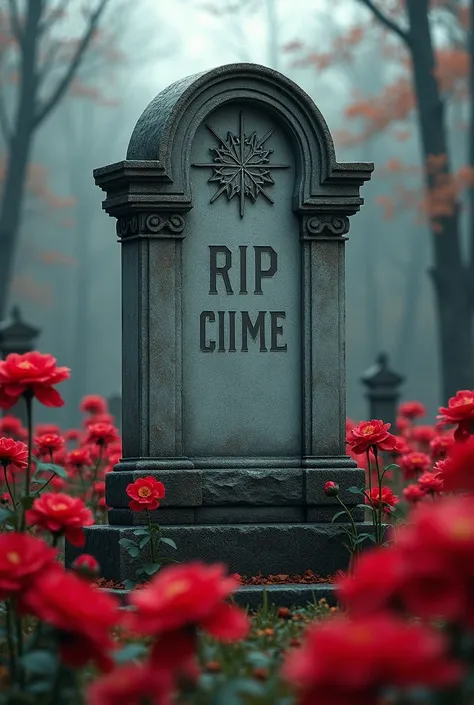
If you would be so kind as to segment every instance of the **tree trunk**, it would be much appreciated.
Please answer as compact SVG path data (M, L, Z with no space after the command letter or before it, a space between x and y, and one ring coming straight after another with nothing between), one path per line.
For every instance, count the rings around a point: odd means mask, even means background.
M471 293L472 286L468 268L462 260L459 214L459 205L456 201L453 205L452 213L436 219L437 223L430 222L434 265L432 271L437 307L438 329L441 359L442 394L444 402L459 389L474 387L474 351L472 331L473 305ZM430 156L445 156L445 161L435 174L427 169L425 179L428 192L435 187L437 175L447 179L452 178L443 104L435 74L435 59L429 22L429 0L406 0L410 27L409 33L410 47L413 64L413 81L418 107L418 116L423 154L426 165Z
M17 236L20 224L25 182L27 178L27 169L33 141L33 118L36 104L37 82L36 68L37 64L37 47L39 23L43 12L43 0L39 0L29 4L24 30L21 69L20 91L17 109L14 121L14 130L9 147L2 198L0 204L0 320L5 318L11 274L14 264Z

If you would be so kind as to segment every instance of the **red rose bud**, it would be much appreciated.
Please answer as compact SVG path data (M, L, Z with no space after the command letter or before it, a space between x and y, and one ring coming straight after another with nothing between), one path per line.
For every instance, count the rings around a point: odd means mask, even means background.
M75 559L71 566L72 570L82 577L89 579L94 579L100 576L100 566L97 560L91 554L82 554Z
M329 481L325 483L324 488L324 494L328 497L337 497L339 494L339 485L333 481Z

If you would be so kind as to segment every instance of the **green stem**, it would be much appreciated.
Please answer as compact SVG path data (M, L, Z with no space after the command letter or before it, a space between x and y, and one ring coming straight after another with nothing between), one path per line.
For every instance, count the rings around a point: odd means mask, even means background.
M16 669L15 650L13 637L13 633L12 610L10 602L6 601L5 603L6 607L6 633L8 646L10 669L10 681L13 683L16 677Z
M27 427L28 433L28 463L25 478L25 497L29 497L31 477L32 453L33 432L32 417L32 406L33 396L29 389L24 395L26 406ZM23 506L22 512L21 525L21 531L25 531L26 521L26 510Z
M21 687L24 685L24 671L21 665L21 659L23 655L23 627L22 618L18 614L16 610L14 610L14 616L16 631L17 646L18 672L18 680Z
M359 553L359 549L357 541L358 537L358 530L354 520L352 514L349 509L343 501L342 501L338 495L336 498L348 517L352 528L353 534L353 547L352 549L349 567L349 572L351 572L354 563Z
M92 484L91 503L91 507L93 514L95 520L96 518L96 510L97 510L95 497L95 493L94 486L97 480L98 471L102 461L103 445L99 443L99 455L96 461L93 471Z
M38 495L44 490L54 477L58 476L57 475L54 471L53 473L49 479L37 490L33 493L36 495Z
M11 488L8 480L7 471L7 467L4 463L3 466L5 482L11 499L13 510L15 507L15 502L14 495Z
M383 522L383 513L382 490L382 482L383 476L380 471L378 450L376 446L374 446L374 453L376 462L377 474L378 478L379 498L379 504L377 513L378 533L378 537L376 537L377 542L380 546L383 542L383 532L382 528Z
M367 457L368 469L368 478L369 490L370 506L373 506L372 501L372 478L370 456L370 447L366 452ZM371 517L374 530L374 537L376 542L378 543L378 535L377 522L376 511L371 511ZM376 458L377 458L376 451L376 446L371 446L374 452Z
M151 519L150 513L148 509L147 508L146 513L148 522L148 526L150 537L150 545L151 557L152 563L156 563L155 549L154 542L154 538Z

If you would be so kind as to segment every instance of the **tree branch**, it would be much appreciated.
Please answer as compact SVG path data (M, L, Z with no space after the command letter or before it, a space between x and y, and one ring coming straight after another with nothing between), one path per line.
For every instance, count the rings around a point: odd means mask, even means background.
M33 129L37 128L62 97L68 88L92 39L93 33L106 6L109 0L100 0L99 4L96 10L91 14L88 26L81 40L65 74L56 87L56 88L48 99L44 101L43 105L38 107L35 115L33 119Z
M24 42L24 35L20 25L18 8L15 0L8 0L9 4L11 25L13 33L17 40L20 46L22 47Z
M9 124L8 116L6 111L5 104L2 92L0 90L0 130L2 134L6 144L7 148L10 143L11 139L11 128Z
M383 13L381 9L374 4L373 0L357 0L370 10L379 22L396 34L408 46L410 46L410 37L408 32L406 31L387 15Z
M55 8L51 9L48 16L44 19L39 28L39 32L42 34L47 32L61 16L64 12L70 0L60 0Z

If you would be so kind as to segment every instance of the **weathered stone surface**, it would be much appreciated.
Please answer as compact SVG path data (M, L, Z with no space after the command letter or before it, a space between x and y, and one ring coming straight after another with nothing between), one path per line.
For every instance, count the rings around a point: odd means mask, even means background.
M314 524L255 524L243 525L167 526L164 534L175 541L178 547L176 552L163 546L162 556L184 561L199 559L209 563L224 562L230 571L246 575L285 573L290 574L300 574L309 568L323 576L332 574L347 567L347 551L343 545L345 535L340 525ZM133 577L138 559L131 559L126 550L118 544L120 538L133 538L133 527L99 525L85 529L86 543L82 551L93 554L101 565L103 576L107 579L120 580ZM66 560L69 564L82 550L66 545ZM149 559L143 555L142 562Z
M195 510L192 508L171 508L162 507L149 513L153 523L160 525L171 525L194 524L195 520ZM130 526L146 525L148 521L146 512L134 512L129 509L122 509L110 508L108 514L108 520L111 525Z
M128 508L130 499L126 493L126 486L140 478L151 476L164 483L166 490L166 496L161 502L161 507L193 507L202 505L202 471L193 469L180 469L144 470L140 469L136 471L114 471L106 475L106 497L107 505L114 508Z
M338 468L334 469L329 469L319 468L317 469L307 469L306 482L306 501L308 505L330 505L339 506L335 498L326 497L324 493L324 486L326 482L331 480L339 484L340 490L340 497L349 506L359 504L363 498L361 495L353 494L347 491L348 487L356 486L362 488L365 486L365 476L364 471L356 468L347 470Z
M307 508L306 513L306 521L311 522L322 523L327 522L331 523L335 515L342 509L340 505L335 505L334 507L332 506L312 506ZM352 507L350 511L355 522L363 522L365 518L364 514L364 510L360 508ZM336 521L340 523L344 523L348 521L347 517L339 517Z
M277 506L298 504L303 502L303 470L299 468L276 468L244 469L231 469L207 470L203 475L203 504L207 506L228 504L253 506L270 505Z
M305 511L303 506L283 507L277 507L261 506L257 507L245 506L232 507L228 506L224 507L203 507L195 509L195 524L230 524L267 523L292 523L304 521L304 517Z

